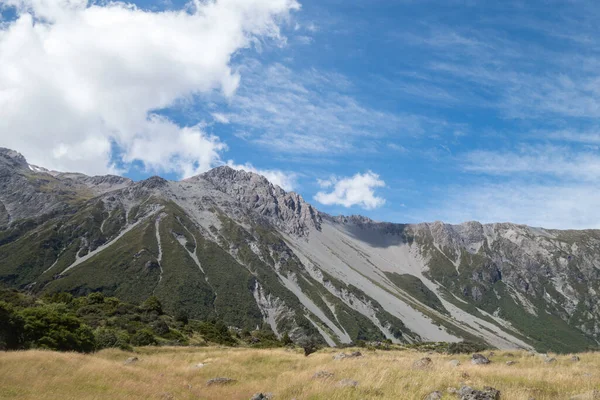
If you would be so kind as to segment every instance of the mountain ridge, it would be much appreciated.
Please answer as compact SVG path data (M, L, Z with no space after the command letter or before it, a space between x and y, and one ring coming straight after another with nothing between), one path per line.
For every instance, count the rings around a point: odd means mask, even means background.
M32 166L16 151L0 148L0 283L37 292L67 291L78 294L100 291L137 303L154 294L172 311L181 309L197 318L220 318L237 328L266 324L279 336L287 333L296 340L313 335L332 345L356 341L389 339L397 342L474 340L503 348L517 347L569 351L597 347L600 334L600 310L596 301L600 279L600 230L553 230L508 223L483 224L473 221L455 225L438 222L415 224L381 223L362 216L332 216L317 210L297 193L285 191L260 175L223 166L178 182L155 177L136 182L116 176L87 177L77 173L58 173Z

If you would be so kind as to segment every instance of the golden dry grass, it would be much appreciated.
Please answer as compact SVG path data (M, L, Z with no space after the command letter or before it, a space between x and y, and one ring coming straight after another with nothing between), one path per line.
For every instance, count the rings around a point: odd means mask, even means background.
M512 352L514 357L507 356L507 352L496 352L492 364L485 366L470 365L470 356L427 355L413 351L363 351L364 357L340 360L333 360L334 349L321 351L306 358L300 351L280 349L269 350L224 348L140 348L135 354L114 350L107 350L90 355L44 351L31 351L0 353L0 399L74 399L249 399L255 392L272 392L276 399L421 399L434 390L442 390L447 398L456 398L445 391L449 387L458 387L463 383L478 388L487 385L501 390L503 399L568 399L572 396L600 388L600 354L590 353L580 354L581 362L571 362L569 356L557 356L557 363L548 364L539 356L530 356L524 352ZM412 370L413 361L425 356L432 358L434 366L429 370ZM228 377L238 380L233 384L222 386L207 386L205 381L215 377ZM351 379L360 382L357 388L344 388L337 386L340 379ZM313 373L324 369L335 374L332 379L313 379ZM125 366L123 361L133 355L139 357L139 362ZM463 363L457 367L450 366L449 361L455 357ZM508 366L504 363L509 360L519 361L516 365ZM204 368L193 368L193 364L206 363Z

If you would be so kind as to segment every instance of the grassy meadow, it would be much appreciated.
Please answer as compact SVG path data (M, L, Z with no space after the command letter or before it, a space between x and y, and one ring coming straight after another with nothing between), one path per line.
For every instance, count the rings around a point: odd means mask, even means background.
M333 356L340 350L326 349L305 357L301 350L210 347L142 347L133 353L114 349L103 350L94 354L66 353L36 350L8 352L0 352L0 399L74 399L249 399L257 392L272 393L274 399L422 399L429 393L436 390L442 391L447 399L457 399L447 389L465 384L478 389L484 386L491 386L501 390L502 399L566 399L600 389L600 353L580 353L580 362L573 362L568 355L556 355L557 362L547 364L542 356L517 351L507 352L496 351L490 365L471 365L469 355L452 355L430 354L409 350L377 351L361 349L363 357L334 360ZM412 362L426 356L432 358L433 366L425 370L412 369ZM207 381L216 377L228 377L237 381L224 385L207 385ZM328 378L313 378L316 371L327 371L335 375ZM357 387L342 387L339 382L345 379L357 381ZM125 360L134 355L140 360L131 364L124 364ZM462 364L456 367L448 362L457 358ZM517 361L515 365L507 366L506 361Z

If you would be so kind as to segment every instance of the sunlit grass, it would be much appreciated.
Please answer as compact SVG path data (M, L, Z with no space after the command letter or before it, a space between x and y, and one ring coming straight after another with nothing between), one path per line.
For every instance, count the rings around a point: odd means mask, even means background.
M434 390L441 390L448 399L457 397L447 394L447 388L466 384L476 388L492 386L502 391L502 399L564 399L600 388L600 353L580 353L581 361L573 363L568 356L556 356L558 362L547 364L542 357L513 351L514 357L508 356L506 352L496 352L492 364L483 366L471 365L469 355L454 356L427 354L434 362L430 370L416 370L411 368L413 362L425 355L412 350L396 351L363 351L364 357L333 360L332 355L337 351L332 349L324 350L306 357L298 350L275 349L270 350L204 347L188 348L139 348L135 354L116 350L107 350L90 355L44 351L31 351L0 353L0 399L248 399L256 392L272 392L276 399L420 399ZM221 386L206 386L206 380L217 377L227 377L237 380L232 384ZM338 382L343 379L351 379L360 382L357 388L338 387ZM321 370L332 372L335 376L325 379L313 379L314 373ZM139 362L125 366L124 360L137 355ZM459 359L462 365L455 367L448 363L452 359ZM510 359L519 362L509 367L505 363ZM197 363L205 363L204 368L193 368Z

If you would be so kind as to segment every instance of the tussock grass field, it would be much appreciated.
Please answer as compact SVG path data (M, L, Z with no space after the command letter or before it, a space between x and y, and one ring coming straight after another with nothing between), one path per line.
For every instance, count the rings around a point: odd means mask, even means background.
M447 389L465 384L478 389L488 385L499 389L503 399L519 400L566 399L600 388L600 353L583 353L579 362L571 361L570 356L558 355L555 363L546 363L543 357L518 351L506 352L497 351L489 365L471 365L469 355L450 355L428 354L412 350L386 351L358 349L363 353L362 357L334 360L332 356L340 351L327 348L305 358L301 350L198 347L140 348L134 353L111 349L88 355L37 350L13 352L0 352L0 399L74 399L249 399L257 392L271 392L275 399L422 399L429 393L436 390L442 391L445 399L457 399ZM412 369L412 363L423 357L431 357L434 366L425 370ZM224 385L207 385L207 380L216 377L228 377L237 381ZM344 379L358 381L357 387L341 387L338 382ZM325 370L335 375L329 378L313 378L314 373ZM126 365L123 361L132 356L138 357L139 361ZM462 364L456 367L448 362L457 358ZM519 362L511 366L505 364L511 360ZM200 363L206 364L200 368L194 366Z

